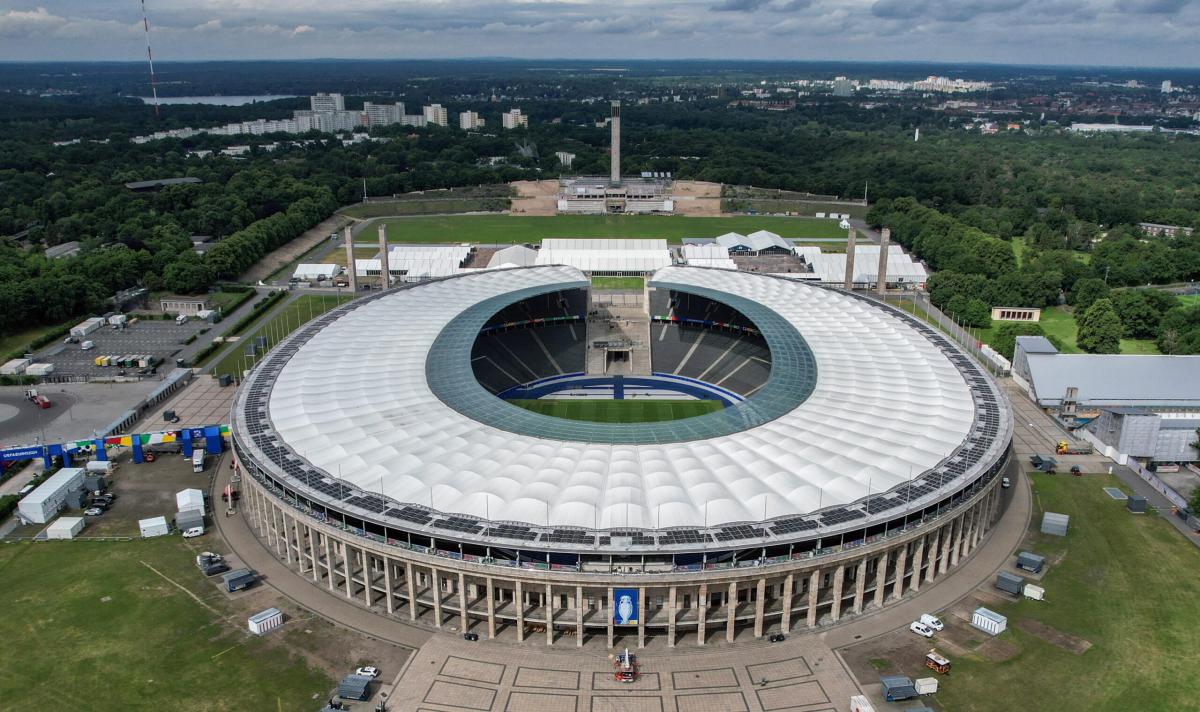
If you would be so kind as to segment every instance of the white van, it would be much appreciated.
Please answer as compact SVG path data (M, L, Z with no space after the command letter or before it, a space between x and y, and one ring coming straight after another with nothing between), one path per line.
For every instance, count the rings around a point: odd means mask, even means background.
M204 534L204 530L203 527L192 527L182 532L182 538L192 538L200 536Z
M935 631L942 631L945 627L943 622L938 618L930 614L922 614L919 619L919 622Z
M88 340L81 343L81 350L86 351L93 349L95 345L93 341Z
M175 320L177 324L185 324L188 320L187 316L182 314L177 316Z

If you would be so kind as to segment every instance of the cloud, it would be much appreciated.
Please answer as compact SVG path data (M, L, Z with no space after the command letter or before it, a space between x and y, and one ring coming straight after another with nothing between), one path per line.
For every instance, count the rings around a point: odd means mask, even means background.
M1024 6L1028 0L877 0L871 7L871 13L877 17L888 19L916 19L928 21L939 21L962 22L987 14L1006 13Z
M1133 14L1176 14L1192 3L1192 0L1118 0L1116 7L1123 12Z
M771 0L723 0L710 8L716 12L751 12L756 11L769 3Z
M113 20L98 20L84 17L72 18L51 13L44 7L39 6L31 10L11 10L0 15L0 37L17 39L36 38L49 38L68 39L92 37L105 32L129 32L133 27Z

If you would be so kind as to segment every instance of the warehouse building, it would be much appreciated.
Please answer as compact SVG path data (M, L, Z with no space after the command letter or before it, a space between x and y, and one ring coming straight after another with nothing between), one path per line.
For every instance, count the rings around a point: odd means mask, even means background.
M67 506L73 494L82 491L85 472L82 468L65 468L60 470L45 481L32 492L18 502L18 512L25 521L32 523L46 523L56 514Z

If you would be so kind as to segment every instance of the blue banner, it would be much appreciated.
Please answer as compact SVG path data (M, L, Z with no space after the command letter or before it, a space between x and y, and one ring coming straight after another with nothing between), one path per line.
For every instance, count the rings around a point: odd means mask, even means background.
M640 616L639 595L638 589L614 589L614 607L613 612L615 625L638 625Z

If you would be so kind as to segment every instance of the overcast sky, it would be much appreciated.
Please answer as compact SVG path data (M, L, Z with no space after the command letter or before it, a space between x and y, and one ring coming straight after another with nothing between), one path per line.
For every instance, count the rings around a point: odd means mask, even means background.
M604 0L147 0L157 61L256 58L433 58L499 56L529 58L587 57L837 60L908 60L1175 66L1200 66L1200 0ZM145 50L138 0L0 0L0 60L140 60Z

